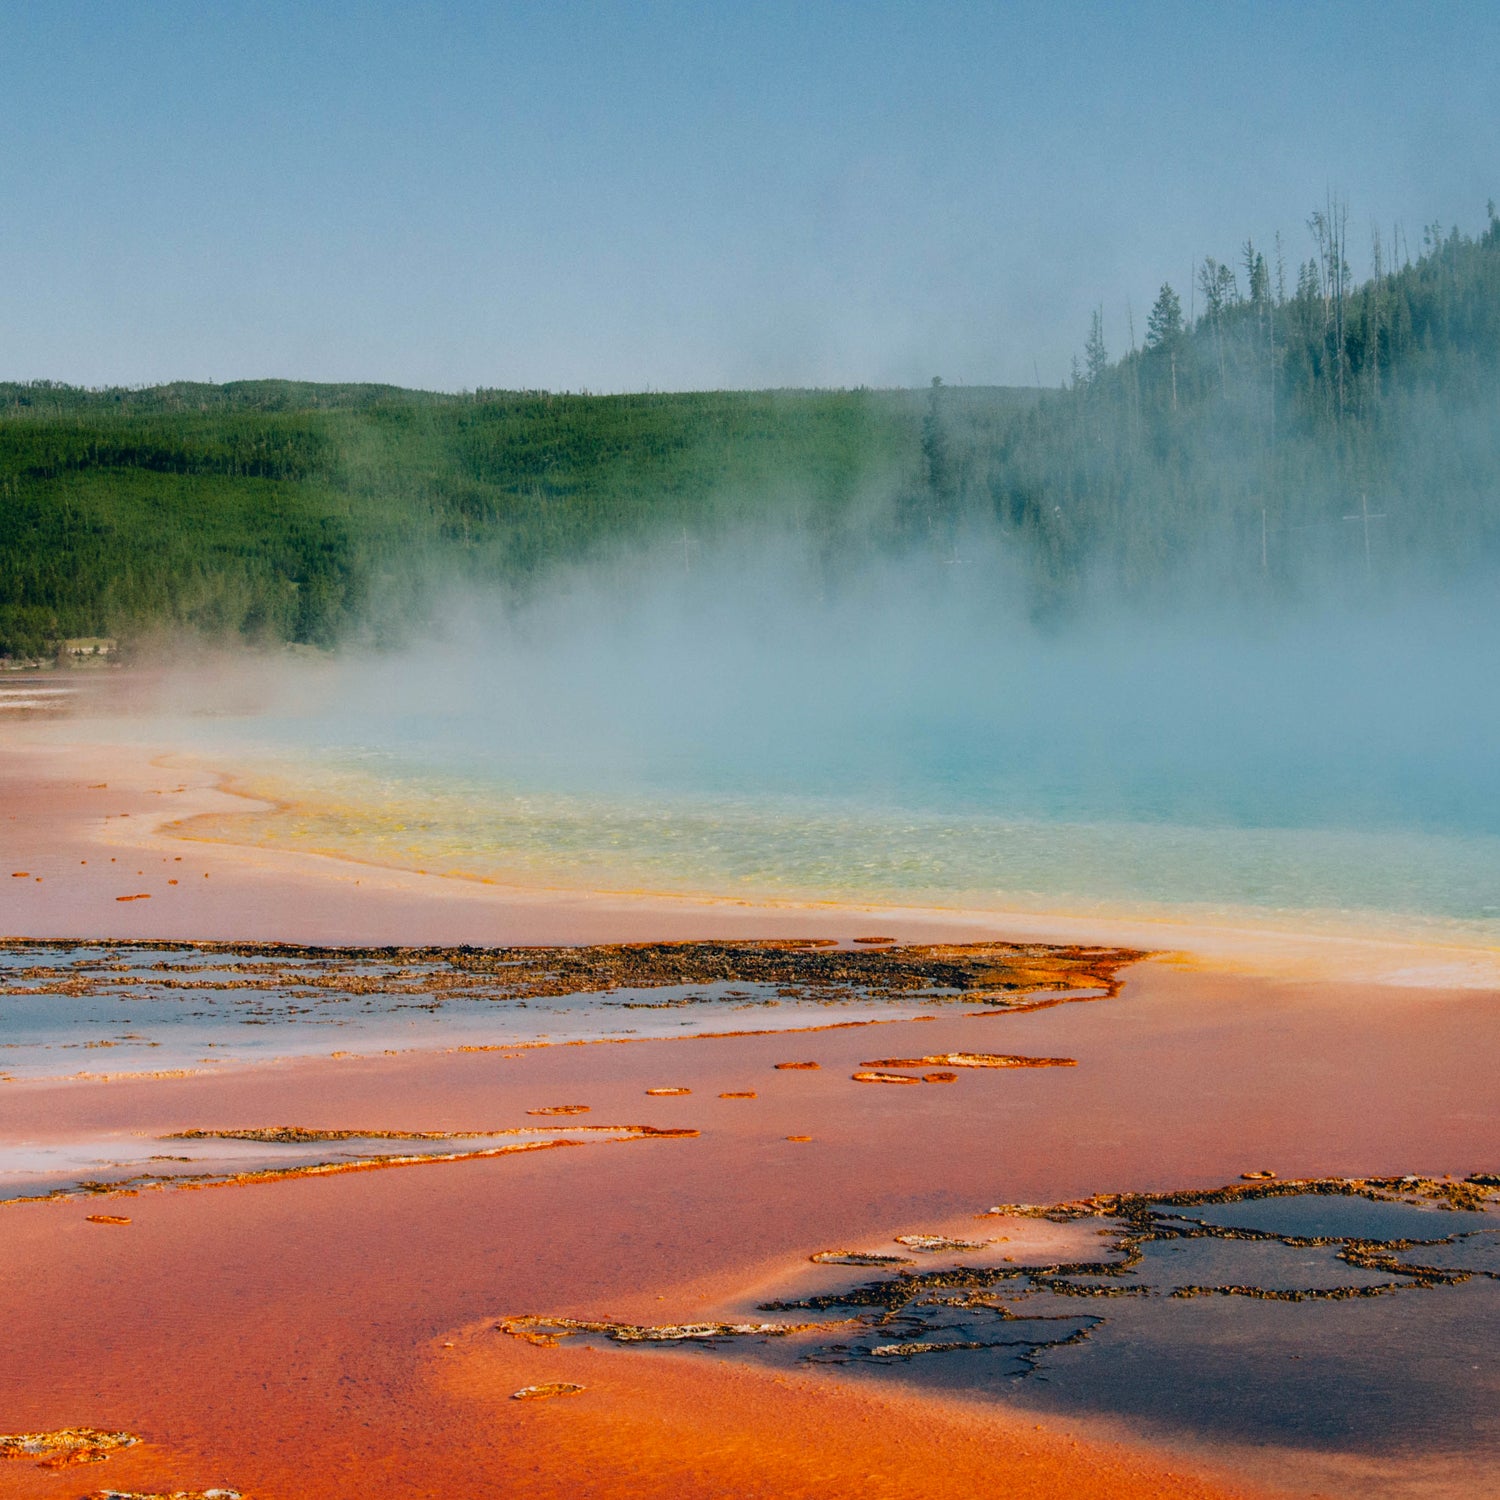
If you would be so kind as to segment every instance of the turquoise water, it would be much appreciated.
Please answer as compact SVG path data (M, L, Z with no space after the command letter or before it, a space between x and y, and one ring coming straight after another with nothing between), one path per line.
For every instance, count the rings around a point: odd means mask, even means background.
M355 853L403 866L566 886L1043 911L1182 914L1500 942L1500 625L1489 601L1415 601L1320 616L1102 615L1061 632L1036 625L1007 596L1002 575L975 568L874 570L835 589L804 566L745 563L679 579L584 575L572 590L509 613L474 612L448 625L447 640L401 656L325 663L287 676L252 715L185 719L179 736L257 767L255 783L294 806L233 836Z
M294 764L265 746L249 786L291 804L279 813L200 828L216 836L350 854L397 866L517 882L577 887L1030 911L1119 912L1395 932L1486 943L1500 941L1500 836L1393 827L1298 827L1009 813L1003 806L926 806L888 794L791 793L765 786L713 791L652 785L593 790L551 785L537 769L513 764L463 771L414 754L366 747L300 752Z

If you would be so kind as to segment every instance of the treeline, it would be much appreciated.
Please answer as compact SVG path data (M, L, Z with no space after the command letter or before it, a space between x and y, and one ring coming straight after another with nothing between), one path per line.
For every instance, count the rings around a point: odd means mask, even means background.
M0 386L0 656L39 657L70 636L141 637L168 630L327 646L350 638L384 641L405 633L457 585L524 585L546 568L624 542L680 546L686 534L772 520L828 539L870 500L919 485L920 400L905 392L723 392L597 396L482 391L456 397L378 387L247 382L97 392L50 384ZM983 400L1008 409L1017 398L998 390Z
M1233 261L1205 259L1187 296L1164 284L1139 329L1126 318L1124 354L1112 360L1101 309L1066 387L997 434L949 410L946 390L934 386L924 429L925 499L938 532L994 520L1028 568L1038 600L1064 605L1105 586L1150 599L1191 587L1281 599L1296 591L1402 588L1500 563L1500 224L1493 204L1479 236L1430 225L1415 256L1398 234L1393 245L1371 234L1369 277L1351 275L1347 207L1333 200L1308 219L1310 256L1290 265L1280 239L1265 248L1246 240Z

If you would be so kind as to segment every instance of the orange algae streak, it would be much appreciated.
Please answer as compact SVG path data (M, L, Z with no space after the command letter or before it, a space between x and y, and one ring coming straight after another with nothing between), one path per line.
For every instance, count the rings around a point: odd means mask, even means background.
M851 1074L852 1080L866 1083L899 1084L897 1085L919 1084L922 1080L908 1075L878 1071L862 1070Z
M791 1061L774 1064L775 1070L816 1070L820 1069L820 1064L814 1061Z
M445 1372L444 1385L498 1452L524 1447L530 1464L514 1474L508 1493L521 1500L583 1493L606 1500L689 1500L722 1495L775 1496L779 1500L822 1500L871 1495L919 1495L935 1500L1006 1493L1088 1500L1157 1500L1164 1493L1191 1500L1225 1495L1225 1490L1175 1471L1141 1453L1085 1444L1031 1423L971 1410L960 1412L906 1395L823 1385L806 1379L661 1355L647 1380L628 1373L609 1356L506 1340L489 1349L471 1348ZM588 1382L589 1402L570 1403L555 1425L505 1398L527 1377L565 1384Z
M654 1087L646 1089L645 1094L653 1096L676 1096L687 1095L692 1092L690 1088L673 1086L674 1087Z

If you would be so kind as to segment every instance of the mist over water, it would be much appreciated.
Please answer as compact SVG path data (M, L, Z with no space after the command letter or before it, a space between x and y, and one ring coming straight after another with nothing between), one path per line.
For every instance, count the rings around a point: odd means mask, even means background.
M1479 596L1344 599L1337 607L1249 608L1163 600L1159 609L1126 608L1101 587L1097 605L1064 623L1037 623L1022 580L995 539L971 535L952 548L860 557L745 536L580 566L520 604L472 595L452 602L434 639L397 656L348 658L282 684L251 732L265 788L292 803L247 836L356 853L401 865L566 885L1036 909L1213 912L1500 938L1500 709L1491 690L1500 642L1493 603Z

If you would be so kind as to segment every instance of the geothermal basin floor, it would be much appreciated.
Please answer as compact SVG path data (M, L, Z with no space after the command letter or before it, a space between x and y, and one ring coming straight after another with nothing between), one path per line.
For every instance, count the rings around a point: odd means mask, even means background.
M9 1348L0 1400L14 1434L87 1427L139 1437L86 1469L0 1459L0 1485L17 1496L231 1488L253 1497L452 1494L969 1494L998 1483L1023 1494L1478 1493L1500 1481L1492 1343L1500 1318L1488 1178L1500 1157L1489 1065L1498 1022L1486 993L1239 979L1117 953L1118 983L1010 993L1002 1005L958 995L882 1022L829 1009L814 1029L747 1028L740 994L696 1007L690 1036L515 1038L495 1012L493 1040L107 1074L16 1078L0 1087L0 1139L10 1153L0 1303ZM74 980L85 1035L110 981L144 970L148 953L126 946Z

